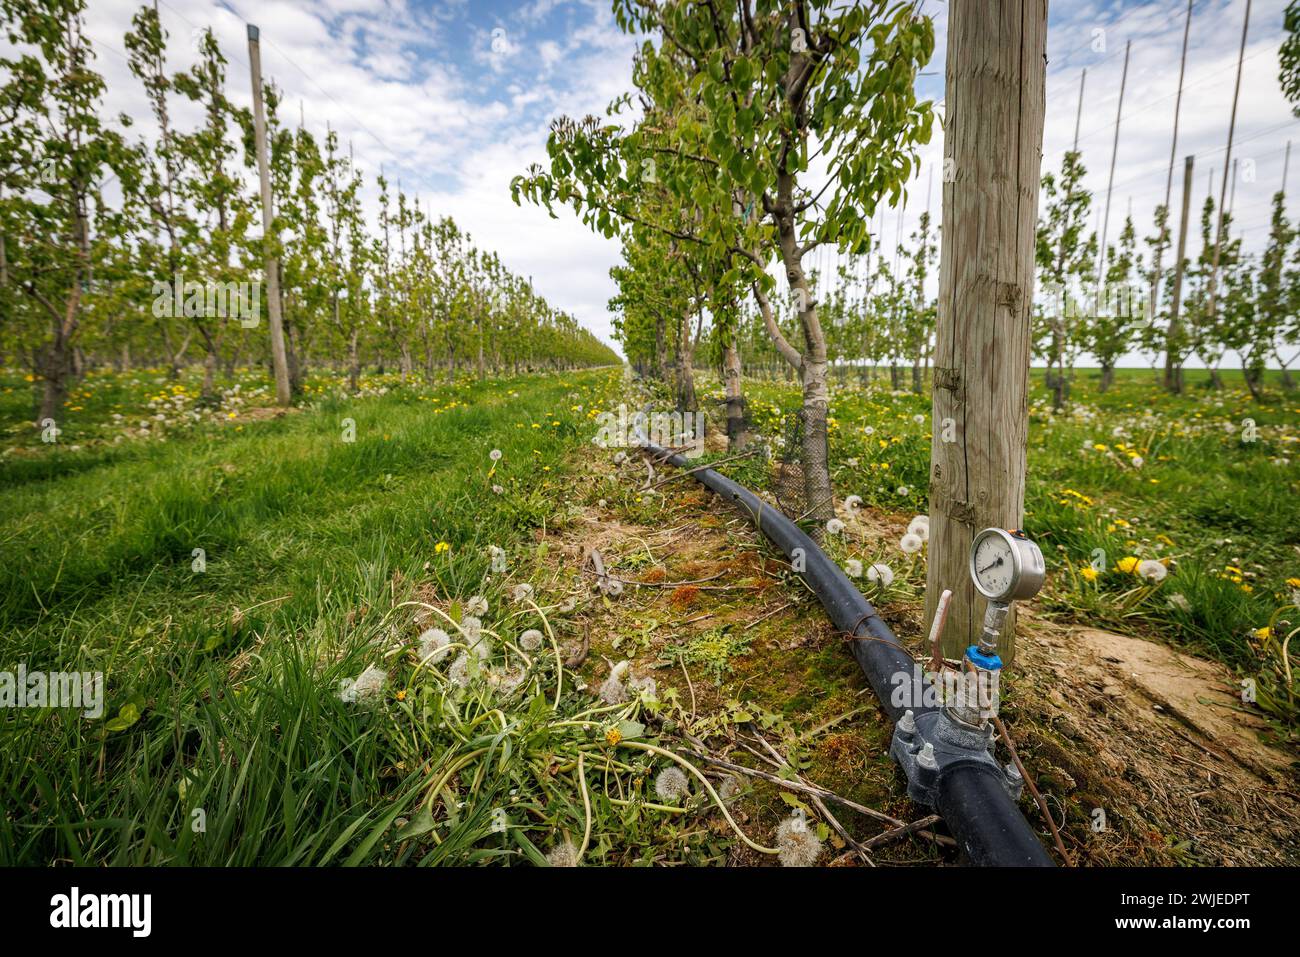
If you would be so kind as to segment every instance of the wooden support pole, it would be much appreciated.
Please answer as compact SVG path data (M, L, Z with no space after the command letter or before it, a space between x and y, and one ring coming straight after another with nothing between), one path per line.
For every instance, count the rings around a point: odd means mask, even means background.
M1169 234L1169 224L1171 213L1169 206L1171 196L1172 182L1177 146L1182 95L1183 91L1187 51L1194 0L1188 0L1183 36L1179 75L1174 114L1173 130L1164 201L1165 219L1161 232L1160 240L1154 252L1149 319L1153 323L1157 315L1159 303L1159 288L1162 272L1162 253Z
M1106 244L1115 170L1116 166L1123 103L1125 91L1131 44L1131 41L1126 41L1125 54L1115 124L1115 128L1104 215L1100 237L1095 296L1100 298L1106 250Z
M1194 155L1188 155L1185 160L1182 207L1169 323L1166 336L1165 388L1174 393L1182 393L1181 344L1181 327L1180 320L1182 285L1185 270L1186 246L1192 197Z
M951 4L947 52L945 153L955 174L943 187L940 280L932 407L932 451L926 621L932 620L939 594L949 588L954 595L943 639L944 652L957 657L975 639L985 610L970 581L967 559L974 534L985 527L1018 528L1023 517L1029 366L1037 215L1045 105L1047 0L989 0ZM1009 615L1000 650L1005 662L1014 658L1014 622Z
M1217 276L1220 262L1225 220L1225 205L1228 181L1232 165L1232 148L1235 129L1235 124L1251 9L1251 0L1247 0L1239 51L1239 57L1231 111L1222 183L1217 211L1217 225L1207 292L1207 318L1211 323L1214 319L1216 308Z
M273 367L276 387L277 404L287 406L292 402L280 301L279 265L275 250L274 219L268 155L260 55L259 29L250 23L247 30L254 110L255 142L259 174L262 209L266 291Z
M1079 97L1076 113L1076 122L1074 134L1072 151L1077 153L1080 130L1081 119L1087 70L1084 68L1081 73Z

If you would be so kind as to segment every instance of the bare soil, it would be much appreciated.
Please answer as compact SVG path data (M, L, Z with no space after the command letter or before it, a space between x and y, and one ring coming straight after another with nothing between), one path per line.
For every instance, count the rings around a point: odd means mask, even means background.
M906 822L930 813L907 799L904 779L887 755L890 728L850 653L809 591L744 519L688 477L662 488L657 500L633 506L615 492L645 483L645 466L636 459L615 467L607 453L587 449L579 466L589 476L560 523L540 534L550 576L568 581L571 594L586 598L579 633L566 636L568 652L590 645L582 671L590 688L598 688L613 663L627 658L635 675L655 677L662 695L672 687L693 731L728 761L772 770L754 756L757 733L798 765L802 779ZM1157 642L1047 621L1030 603L1019 614L1016 662L1005 678L1002 716L1060 828L1077 865L1300 865L1297 756L1267 742L1265 722L1241 700L1240 685L1228 669ZM775 786L759 781L737 805L738 820L763 840L791 810ZM952 848L932 836L894 840L870 852L873 864L955 863ZM922 653L922 604L915 592L902 587L888 594L878 610L915 654ZM865 542L895 543L911 518L863 510L852 517L849 531ZM592 548L599 550L610 574L628 582L620 598L591 598L593 577L583 566ZM878 835L890 826L831 803L830 808L856 842ZM862 860L834 833L822 863L855 864ZM1048 848L1052 840L1036 806L1026 793L1021 808ZM729 650L720 661L689 661L692 652L716 646ZM733 863L769 863L743 849L733 853ZM741 708L752 721L733 720Z

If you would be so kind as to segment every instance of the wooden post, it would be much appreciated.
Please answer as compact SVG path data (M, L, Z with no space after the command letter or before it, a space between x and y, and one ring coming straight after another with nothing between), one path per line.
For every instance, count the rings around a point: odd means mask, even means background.
M1165 221L1161 231L1160 244L1155 248L1152 275L1149 321L1154 322L1157 314L1159 302L1159 287L1162 271L1162 251L1169 232L1169 221L1170 215L1169 204L1171 197L1172 180L1176 155L1181 104L1185 73L1186 58L1192 13L1193 0L1188 0L1185 22L1178 84L1175 105L1173 131L1164 202L1165 214Z
M1082 110L1087 71L1085 67L1081 73L1079 99L1076 114L1076 126L1075 124L1072 152L1078 152L1078 144Z
M259 173L263 226L263 242L265 258L265 276L272 358L276 387L277 404L287 407L292 401L280 301L279 264L275 253L273 211L261 74L259 32L256 26L249 24L247 30L251 74L255 129L255 144Z
M1100 300L1104 268L1108 227L1121 121L1131 42L1126 40L1125 57L1123 66L1117 111L1111 163L1110 167L1104 215L1100 238L1094 304Z
M985 527L1018 528L1022 520L1027 429L1027 402L1037 215L1045 102L1047 0L987 0L951 4L947 52L945 153L955 174L943 187L940 278L932 407L932 451L926 621L932 620L939 594L950 588L954 596L943 638L944 653L958 657L976 637L985 611L968 576L968 554L974 534ZM1014 621L1009 617L1000 649L1006 663L1014 658Z
M1193 173L1194 155L1187 155L1185 162L1182 208L1169 324L1166 336L1165 388L1174 393L1182 393L1182 375L1181 362L1175 362L1174 351L1181 336L1180 314L1182 285L1184 273L1187 239L1193 183Z
M1217 222L1207 294L1207 315L1212 322L1216 309L1217 274L1220 262L1225 218L1225 207L1228 179L1231 171L1232 149L1244 57L1244 50L1246 45L1251 8L1251 0L1247 0L1239 53L1239 57L1229 126L1222 183L1217 211Z

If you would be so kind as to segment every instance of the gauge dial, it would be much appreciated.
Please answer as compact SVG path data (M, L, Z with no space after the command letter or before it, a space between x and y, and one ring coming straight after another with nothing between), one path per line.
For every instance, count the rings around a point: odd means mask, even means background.
M1000 536L984 534L975 545L972 552L974 579L977 587L986 597L1000 598L1011 592L1015 574L1015 557L1011 544Z
M988 599L995 601L1010 601L1032 597L1042 585L1045 570L1042 556L1037 546L1021 533L991 527L979 533L973 542L970 563L970 573L977 590Z

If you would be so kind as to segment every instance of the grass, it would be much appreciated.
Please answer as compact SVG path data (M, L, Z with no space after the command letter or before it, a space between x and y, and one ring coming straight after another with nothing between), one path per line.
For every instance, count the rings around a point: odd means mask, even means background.
M1207 375L1189 370L1186 394L1172 397L1159 388L1149 370L1119 370L1115 385L1103 395L1097 391L1098 374L1082 371L1068 410L1053 414L1041 374L1033 375L1024 529L1042 545L1052 576L1042 601L1060 618L1164 638L1227 663L1266 686L1269 711L1285 725L1297 723L1294 689L1288 694L1280 650L1300 592L1300 393L1287 393L1273 380L1269 403L1255 404L1237 375L1225 373L1226 389L1210 390ZM833 379L831 410L831 465L838 495L854 494L884 511L906 515L926 512L931 433L929 396L889 390L886 379L865 387L855 376ZM799 397L792 382L768 381L746 385L755 424L777 450ZM1155 585L1126 570L1133 559L1161 561L1168 575ZM897 572L905 560L894 547L890 561ZM841 554L872 563L878 554ZM766 482L766 474L753 468L750 482Z
M550 709L556 669L505 644L541 612L495 619L501 672L524 676L519 696L532 703L505 719L496 692L483 680L464 690L415 665L404 646L417 632L407 603L418 592L458 618L463 600L480 593L504 616L504 585L527 573L530 529L546 524L560 499L564 455L589 437L588 416L618 378L607 371L434 389L395 389L352 400L323 391L300 413L233 426L203 423L177 428L164 440L133 435L118 443L96 431L114 420L93 409L76 451L62 445L4 458L0 481L4 502L0 660L42 670L104 672L106 713L96 722L62 709L5 709L0 757L6 812L0 819L0 863L156 864L274 864L475 861L495 855L541 859L528 833L552 840L572 803L551 801L533 778L538 754L590 746L583 702L569 696ZM379 711L351 707L339 699L339 685L376 663L390 676ZM541 803L515 810L496 848L480 844L493 831L491 812L511 789ZM490 574L488 545L505 549L508 573ZM355 442L343 441L343 419L356 422ZM131 401L114 386L108 406ZM556 723L579 721L557 734Z
M910 812L885 754L887 727L877 722L836 726L863 707L858 669L800 589L764 595L775 579L752 569L760 551L743 552L691 482L645 497L629 482L580 473L598 412L622 400L617 371L424 385L376 375L352 398L330 376L313 376L299 410L269 415L260 371L240 372L211 407L199 407L194 373L173 382L157 370L91 376L73 395L56 444L31 426L31 384L0 375L0 669L103 672L106 711L94 720L57 707L0 711L0 864L543 864L569 856L598 864L709 864L765 858L755 823L777 821L798 800L771 786L746 790L748 823L736 826L687 763L693 794L680 802L654 793L657 773L679 762L672 725L710 741L750 722L780 738L791 760L840 793L903 816ZM1215 394L1195 381L1184 398L1162 396L1143 372L1126 372L1104 397L1084 377L1073 412L1053 416L1040 388L1032 398L1026 529L1042 543L1053 572L1042 603L1058 617L1164 638L1215 656L1260 681L1260 702L1283 727L1294 727L1293 688L1279 658L1300 544L1296 463L1300 397L1255 407L1241 388ZM926 508L929 400L844 380L832 394L832 466L839 495L855 494L903 522ZM556 555L554 529L571 529L581 507L650 529L696 521L724 549L702 564L680 554L664 569L636 538L617 559L619 572L649 581L706 579L724 558L737 590L652 589L652 611L591 597L582 574ZM559 663L593 615L616 623L605 652L662 667L659 692L607 703L592 696L607 670L594 656L584 669L589 689ZM895 610L919 607L925 562L904 557L892 540L861 545L829 538L832 557L890 564L896 581L863 591ZM788 382L747 383L756 426L775 441L798 398ZM484 597L483 628L494 650L458 684L447 665L473 641L469 598ZM420 662L417 637L430 626L447 630L455 647L445 663ZM1116 567L1125 556L1166 561L1169 576L1153 586ZM726 471L752 488L770 481L767 465L742 459ZM371 667L385 679L358 703L340 693ZM750 630L756 603L780 604L784 593L797 607ZM527 653L517 639L529 627L545 632L543 647ZM690 690L670 683L681 668L700 678ZM1257 441L1242 441L1241 419L1254 418ZM899 861L937 852L899 845ZM533 600L512 597L522 582L534 584ZM1096 577L1086 574L1099 548L1105 559ZM719 613L693 634L684 622Z

